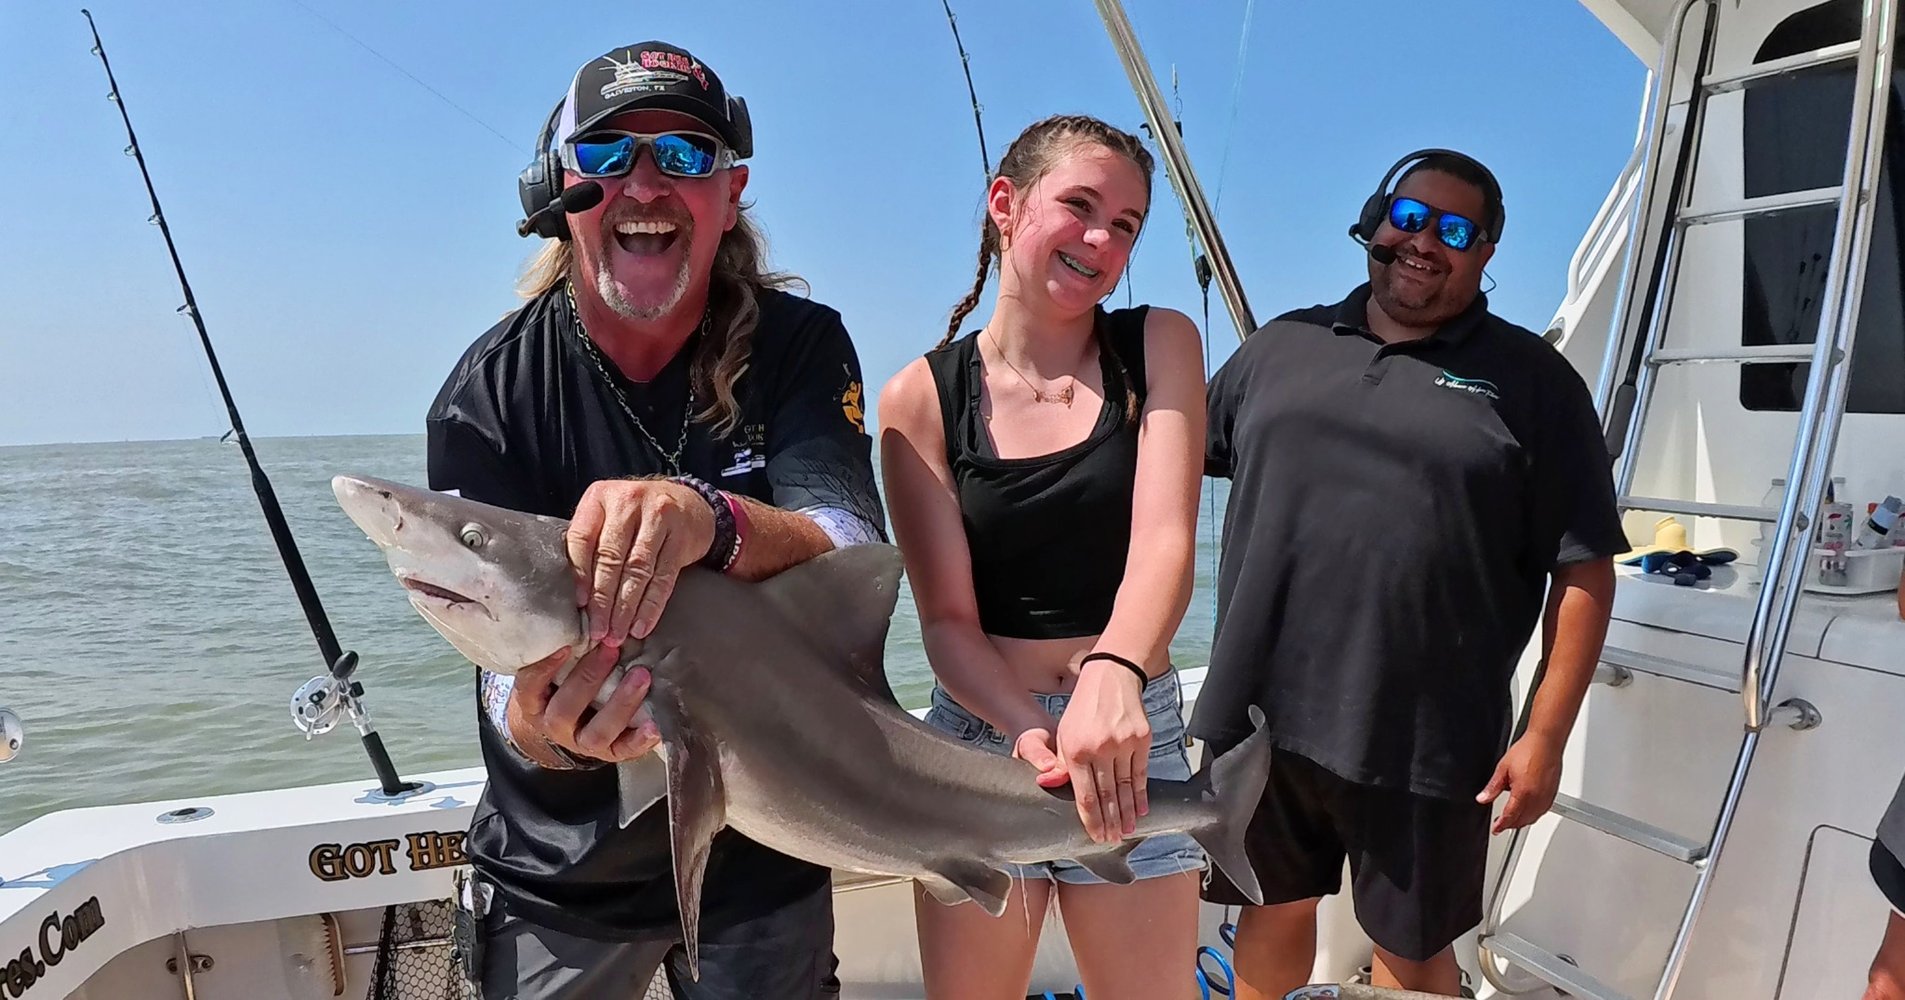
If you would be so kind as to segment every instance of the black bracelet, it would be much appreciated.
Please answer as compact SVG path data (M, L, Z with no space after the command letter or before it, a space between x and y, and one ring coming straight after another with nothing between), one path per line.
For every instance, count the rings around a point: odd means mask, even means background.
M609 762L595 758L582 756L563 747L544 736L536 737L556 756L565 762L567 766L559 769L582 770L592 770L606 766Z
M1102 651L1096 651L1088 654L1081 659L1080 666L1095 660L1103 660L1116 663L1128 669L1135 674L1140 681L1140 693L1147 689L1150 678L1146 670L1140 665L1119 655Z
M671 477L669 481L690 487L708 503L714 518L714 537L706 554L700 561L701 565L723 572L731 565L739 544L739 535L733 512L721 492L708 483L693 476L682 475Z

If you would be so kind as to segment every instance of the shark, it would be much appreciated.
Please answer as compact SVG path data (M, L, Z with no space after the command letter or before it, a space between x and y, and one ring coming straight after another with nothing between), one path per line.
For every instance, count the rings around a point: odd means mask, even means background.
M969 747L902 709L885 678L884 647L902 576L902 559L893 545L869 543L834 549L757 583L696 567L684 569L654 630L627 641L596 702L606 701L624 671L640 665L652 675L638 722L652 720L661 739L655 752L617 764L618 818L624 826L650 808L666 808L678 908L689 965L698 979L699 896L712 839L724 826L792 857L844 871L914 879L942 904L973 901L995 918L1003 913L1011 886L1007 866L1068 858L1114 884L1134 880L1126 856L1144 837L1172 831L1190 834L1225 877L1256 902L1262 895L1242 842L1270 772L1271 747L1260 710L1251 709L1256 731L1183 782L1151 780L1148 814L1117 844L1089 838L1068 787L1043 789L1027 762ZM564 544L567 521L486 504L457 495L368 477L339 475L331 485L342 510L378 546L414 609L470 662L505 676L570 646L572 665L589 647L584 611L576 606L574 575Z

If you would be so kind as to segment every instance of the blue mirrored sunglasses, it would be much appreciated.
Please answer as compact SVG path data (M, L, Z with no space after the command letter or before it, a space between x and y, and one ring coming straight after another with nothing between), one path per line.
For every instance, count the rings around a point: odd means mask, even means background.
M1436 222L1436 234L1442 243L1452 249L1465 252L1482 237L1480 225L1465 217L1441 211L1416 199L1398 196L1392 199L1389 207L1388 220L1391 226L1403 232L1412 234L1422 232L1432 222Z
M731 153L717 137L698 132L678 131L651 134L599 129L577 137L562 145L562 159L565 167L583 178L606 178L623 176L632 170L641 149L650 148L657 168L665 175L688 178L705 177L732 163Z

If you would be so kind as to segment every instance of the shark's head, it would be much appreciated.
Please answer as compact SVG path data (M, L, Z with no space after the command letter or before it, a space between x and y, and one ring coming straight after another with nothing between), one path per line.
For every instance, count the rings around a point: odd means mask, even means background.
M456 496L369 478L345 475L333 478L333 490L342 508L380 549L417 611L473 663L503 675L545 658L562 646L579 647L585 636L574 595L576 582L562 542L566 521L503 509Z

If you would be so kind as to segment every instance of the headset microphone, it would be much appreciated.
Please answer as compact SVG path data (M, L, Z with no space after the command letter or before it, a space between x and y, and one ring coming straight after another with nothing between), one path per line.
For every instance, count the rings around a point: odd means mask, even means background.
M561 195L517 223L518 236L527 236L535 227L540 218L553 212L572 214L589 210L601 202L604 195L603 187L595 181L584 181L562 191Z
M1386 266L1394 263L1398 255L1393 247L1370 242L1362 233L1359 227L1352 226L1349 231L1350 238L1364 248L1367 255L1379 264Z

